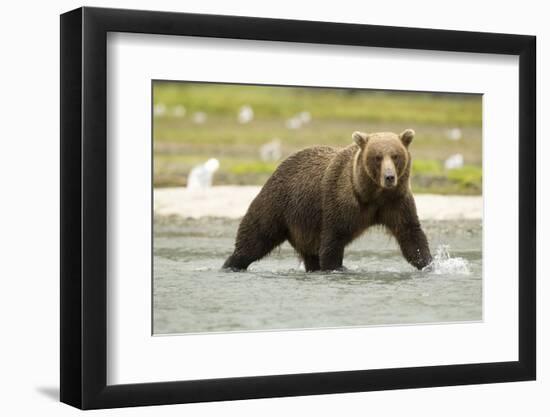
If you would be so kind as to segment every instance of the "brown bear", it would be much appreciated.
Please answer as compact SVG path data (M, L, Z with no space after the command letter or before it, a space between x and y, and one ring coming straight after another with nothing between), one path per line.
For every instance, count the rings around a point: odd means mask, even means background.
M371 226L384 226L396 239L406 260L419 270L430 264L432 260L426 236L421 228L410 186L411 155L408 149L414 137L414 130L408 129L399 135L390 132L372 133L353 132L354 143L344 148L317 146L304 149L293 154L283 161L265 184L250 206L239 226L233 254L224 263L223 267L234 271L245 270L253 262L262 258L287 239L304 261L306 271L331 270L342 269L344 248Z

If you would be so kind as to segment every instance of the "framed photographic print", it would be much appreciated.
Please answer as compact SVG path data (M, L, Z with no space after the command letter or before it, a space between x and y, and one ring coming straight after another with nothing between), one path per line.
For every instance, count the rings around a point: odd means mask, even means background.
M61 15L61 402L87 409L533 380L536 374L536 238L535 37L531 36L227 16L92 8L81 8Z

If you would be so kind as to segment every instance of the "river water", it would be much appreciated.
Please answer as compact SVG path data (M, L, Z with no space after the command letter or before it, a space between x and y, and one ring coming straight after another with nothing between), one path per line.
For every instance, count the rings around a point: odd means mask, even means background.
M169 334L323 328L351 326L390 325L477 321L482 320L482 229L480 220L440 221L423 221L423 227L428 237L435 260L430 271L417 271L405 262L392 238L379 230L370 230L346 249L344 260L346 272L306 273L291 247L286 243L266 258L251 265L247 272L234 273L219 270L225 259L231 253L238 225L238 220L218 219L185 220L175 217L156 217L154 226L153 334Z

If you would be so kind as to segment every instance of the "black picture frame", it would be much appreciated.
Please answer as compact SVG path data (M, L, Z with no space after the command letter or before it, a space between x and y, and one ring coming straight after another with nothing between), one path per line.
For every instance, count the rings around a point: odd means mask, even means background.
M322 394L532 380L536 378L536 67L536 40L533 36L303 21L243 17L95 8L83 7L61 15L61 260L61 352L60 395L63 402L82 409L89 409ZM328 44L515 55L519 56L519 326L519 361L368 370L281 375L118 385L106 385L107 367L107 180L106 41L108 32L120 32Z

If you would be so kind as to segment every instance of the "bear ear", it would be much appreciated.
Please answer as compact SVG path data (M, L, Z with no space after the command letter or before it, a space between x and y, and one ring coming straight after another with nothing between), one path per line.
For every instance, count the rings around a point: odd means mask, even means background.
M368 141L368 134L363 132L362 132L357 131L352 134L352 138L357 145L362 149L364 148Z
M408 147L412 141L415 135L415 134L414 130L410 129L406 129L406 130L402 132L399 136L400 140L401 140L405 147Z

